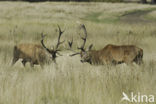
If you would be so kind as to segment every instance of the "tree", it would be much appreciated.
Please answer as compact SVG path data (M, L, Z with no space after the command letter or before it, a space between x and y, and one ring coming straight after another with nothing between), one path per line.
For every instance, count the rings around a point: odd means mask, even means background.
M145 0L141 0L141 2L145 4L146 3L148 2Z
M153 4L156 4L156 0L151 0L152 5Z

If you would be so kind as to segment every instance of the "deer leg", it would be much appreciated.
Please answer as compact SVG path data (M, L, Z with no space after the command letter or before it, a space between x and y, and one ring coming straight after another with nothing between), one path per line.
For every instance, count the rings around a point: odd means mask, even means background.
M34 67L34 64L32 60L30 63L31 68L32 67Z
M132 60L127 57L128 58L125 58L123 62L127 64L128 65L132 65L133 61L134 60Z
M142 58L141 60L140 58L139 63L139 65L142 65L144 63Z
M41 60L42 58L39 60L38 60L37 64L39 64L43 70L44 67L44 65L45 63Z
M44 66L45 63L39 62L38 63L41 67L43 70Z
M135 63L139 65L143 64L143 60L142 57L144 56L138 56L140 55L136 56L134 60L133 60Z
M14 57L12 61L12 65L13 65L17 62L19 58L18 57Z
M133 61L125 60L127 61L123 61L128 65L133 65Z
M133 65L134 59L136 57L133 57L133 54L128 54L124 56L123 61L125 64L129 65Z
M23 66L25 67L25 65L27 61L24 59L22 61Z
M136 59L138 60L134 60L135 63L139 65L143 64L143 60L141 59Z
M41 63L40 65L43 70L44 66L43 63L42 65Z
M32 63L29 65L32 67L34 67L34 64Z
M112 65L117 65L119 62L115 60L112 60Z
M56 61L55 59L54 61L54 65L57 71L58 68L59 70L58 65Z

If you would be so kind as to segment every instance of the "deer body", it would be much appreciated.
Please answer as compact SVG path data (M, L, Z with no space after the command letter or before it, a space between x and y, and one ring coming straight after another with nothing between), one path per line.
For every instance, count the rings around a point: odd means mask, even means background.
M106 56L110 56L112 59L113 60L109 59L112 61L115 61L117 63L121 63L123 62L128 64L134 62L138 64L141 64L142 62L143 55L143 51L142 49L137 47L134 45L119 45L121 46L113 45L107 45L104 49L103 51L109 51L107 52L106 52Z
M137 47L133 45L120 45L122 46L112 45L110 44L106 46L103 49L99 50L90 50L87 52L81 52L80 54L81 58L81 62L90 62L88 63L96 65L99 64L117 64L124 63L129 64L133 62L137 63L135 64L140 64L144 61L142 61L143 55L143 51L142 49Z
M49 63L51 59L50 60L50 56L47 52L41 45L37 44L36 44L25 43L21 44L14 46L13 54L13 58L12 65L16 63L19 59L22 59L22 62L25 67L26 62L30 62L31 66L35 65L33 64L38 64L36 65L40 64L42 67L45 63Z

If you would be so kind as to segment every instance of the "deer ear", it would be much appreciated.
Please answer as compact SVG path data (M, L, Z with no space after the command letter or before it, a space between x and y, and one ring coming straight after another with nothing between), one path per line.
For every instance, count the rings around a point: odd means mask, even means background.
M94 46L92 45L94 44L91 44L88 49L89 52L92 48Z

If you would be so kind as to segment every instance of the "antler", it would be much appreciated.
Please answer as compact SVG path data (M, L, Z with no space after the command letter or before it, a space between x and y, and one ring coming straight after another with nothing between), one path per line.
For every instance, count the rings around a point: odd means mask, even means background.
M60 39L64 31L61 31L61 29L59 25L58 24L59 34L58 41L55 49L57 50L55 51L59 51L58 48L60 44L64 43L64 41L60 42Z
M84 24L82 24L81 27L84 31L85 36L80 38L83 40L83 43L81 47L78 47L78 49L82 50L80 51L85 51L84 47L86 42L87 36L87 32ZM80 54L80 52L76 52L78 53L75 53L69 56L74 56ZM68 42L68 43L71 49L73 41L72 39L72 42Z
M58 26L59 30L59 34L58 41L55 48L53 46L53 49L48 49L44 44L44 39L46 35L42 35L44 34L42 32L41 37L42 38L41 41L42 46L52 55L52 59L55 61L56 56L57 57L56 53L57 54L61 56L61 54L57 51L61 51L59 50L58 49L59 45L63 43L65 41L60 42L60 37L61 39L62 33L65 31L61 31L59 24Z
M51 50L47 48L44 44L44 42L43 42L46 35L45 36L42 32L41 35L41 39L42 37L41 42L42 46L50 53L51 53Z
M84 24L82 24L81 27L84 31L85 37L81 37L81 38L83 41L83 43L81 47L78 47L78 49L82 49L80 50L84 51L84 47L86 42L87 36L87 32Z

